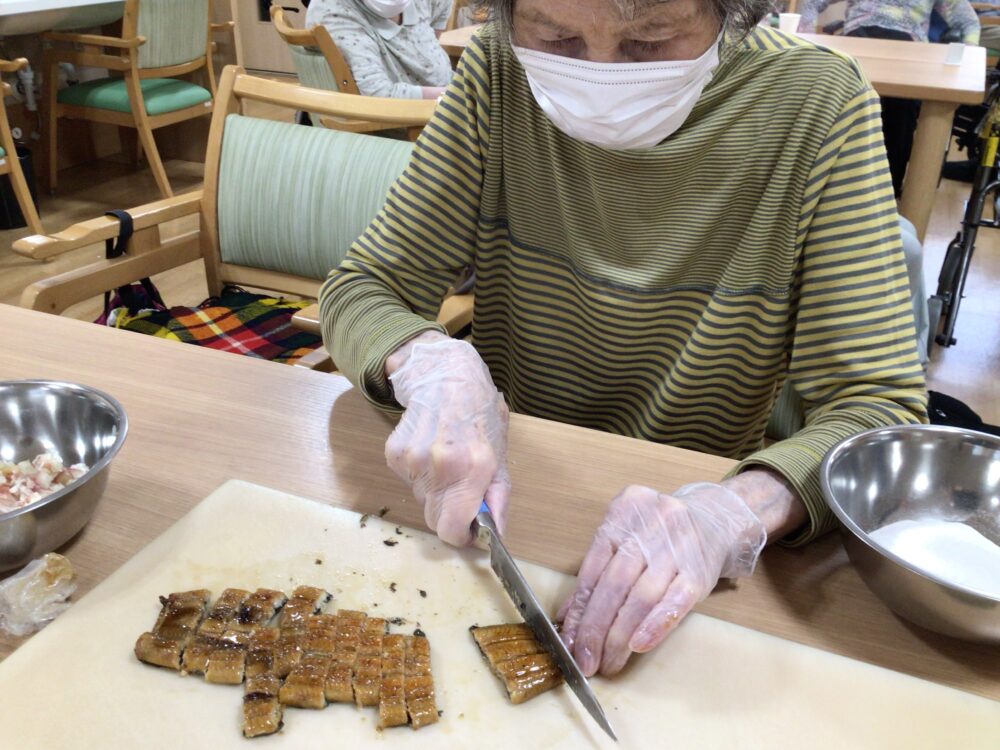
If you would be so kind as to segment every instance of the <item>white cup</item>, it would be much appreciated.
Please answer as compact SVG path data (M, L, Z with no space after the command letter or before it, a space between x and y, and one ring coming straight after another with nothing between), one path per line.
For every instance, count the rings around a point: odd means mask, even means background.
M792 34L797 33L802 14L794 13L779 13L779 27L780 31Z

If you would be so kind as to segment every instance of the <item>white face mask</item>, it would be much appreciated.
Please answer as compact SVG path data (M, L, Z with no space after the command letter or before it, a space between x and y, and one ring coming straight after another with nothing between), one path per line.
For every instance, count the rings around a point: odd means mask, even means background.
M363 0L364 4L368 8L374 13L384 18L389 19L393 18L401 14L410 4L412 0Z
M536 101L555 126L571 137L611 149L642 149L654 146L678 130L690 113L719 63L718 50L721 37L701 56L694 60L639 63L593 63L514 46L513 51L524 68Z

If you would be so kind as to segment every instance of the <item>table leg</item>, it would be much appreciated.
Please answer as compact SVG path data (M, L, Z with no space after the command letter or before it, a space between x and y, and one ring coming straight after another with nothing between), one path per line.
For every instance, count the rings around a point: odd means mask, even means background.
M899 208L900 213L912 222L916 228L919 239L923 242L932 210L943 159L950 135L953 117L957 105L953 103L930 101L923 101L916 129Z

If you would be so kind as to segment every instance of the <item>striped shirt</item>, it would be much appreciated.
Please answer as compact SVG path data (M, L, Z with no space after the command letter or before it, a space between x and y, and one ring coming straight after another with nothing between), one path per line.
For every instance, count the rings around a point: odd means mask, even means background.
M421 331L430 330L444 292L463 266L474 261L477 271L473 341L513 411L740 459L739 469L765 465L790 480L809 509L810 523L791 543L806 541L833 525L817 481L820 461L834 443L867 428L926 420L926 401L895 207L882 141L878 99L853 62L830 51L760 26L743 42L724 44L719 67L689 118L675 134L650 150L614 151L571 139L556 129L535 103L522 69L505 41L487 26L465 52L455 77L382 211L322 287L323 336L336 364L375 404L393 406L383 364L389 353ZM806 405L806 426L792 438L763 448L763 432L778 391L789 378Z
M936 11L942 18L946 26L959 32L964 43L974 45L979 43L980 25L976 14L968 0L877 0L847 0L845 12L843 33L848 35L853 31L865 27L876 27L909 34L914 41L927 42L932 10ZM801 14L800 29L804 31L814 31L819 14L836 0L805 0L800 6Z

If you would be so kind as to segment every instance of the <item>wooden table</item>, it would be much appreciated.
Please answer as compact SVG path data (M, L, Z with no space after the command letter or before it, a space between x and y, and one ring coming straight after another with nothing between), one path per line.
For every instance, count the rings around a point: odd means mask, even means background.
M102 388L122 401L130 420L130 435L113 465L107 490L90 524L64 550L78 570L83 595L227 479L238 478L368 513L388 505L390 518L405 525L422 526L422 513L405 488L385 467L383 449L393 423L370 406L343 378L0 305L0 380L34 378L69 380ZM995 648L958 642L908 626L893 616L861 583L834 535L804 549L769 548L755 577L721 588L698 608L701 612L793 640L944 683L1000 700L1000 655ZM516 555L567 572L575 572L610 497L630 482L668 489L692 480L718 478L733 464L730 460L514 414L510 430L510 469L514 486L508 542ZM0 636L0 656L10 653L21 641Z
M880 95L918 100L922 102L921 112L914 138L909 165L900 202L900 213L914 223L921 241L925 235L932 209L944 155L948 145L954 111L961 104L982 103L985 89L986 49L967 45L960 66L944 65L949 45L826 35L800 34L802 38L856 58L864 72ZM479 26L469 26L442 33L440 42L450 56L459 56Z

